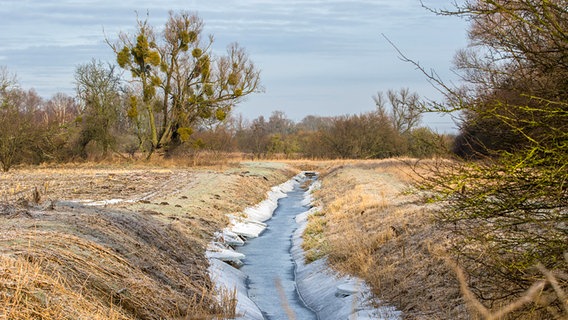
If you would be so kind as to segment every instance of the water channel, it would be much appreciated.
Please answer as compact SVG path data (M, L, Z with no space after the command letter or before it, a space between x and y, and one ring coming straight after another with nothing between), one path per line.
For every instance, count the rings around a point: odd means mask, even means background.
M289 319L300 319L304 320L317 319L316 314L306 307L296 289L295 277L294 275L295 265L290 252L292 245L292 235L297 226L293 217L309 209L301 204L306 191L299 187L303 181L295 185L293 190L287 193L287 197L278 200L278 205L271 219L267 221L268 227L258 238L251 239L242 247L238 251L246 255L243 266L239 269L248 276L248 287L249 297L259 306L266 320Z

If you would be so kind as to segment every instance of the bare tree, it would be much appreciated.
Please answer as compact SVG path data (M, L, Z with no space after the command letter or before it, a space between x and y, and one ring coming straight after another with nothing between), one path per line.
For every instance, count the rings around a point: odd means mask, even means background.
M42 102L41 98L32 90L26 92L18 87L18 83L15 75L11 74L4 66L0 70L0 163L4 171L8 171L13 165L24 161L32 157L31 153L41 137L41 128L35 125L34 122L38 116L38 112Z
M64 126L75 119L80 113L80 108L75 102L74 98L60 92L55 94L46 102L45 109L45 123L54 123L59 126Z
M418 94L412 92L407 88L403 88L398 91L392 90L388 90L386 95L390 108L387 108L386 103L387 103L382 92L377 93L377 95L373 97L377 108L381 112L388 112L394 127L399 134L405 134L410 132L419 125L422 117L423 108Z
M112 131L118 122L119 110L121 106L120 93L120 78L114 66L109 64L105 66L102 62L94 60L89 63L77 67L75 74L77 95L83 105L83 119L81 135L79 145L82 155L86 157L85 150L86 146L92 141L97 142L103 150L103 156L107 154L109 148L112 148L115 143L115 137Z

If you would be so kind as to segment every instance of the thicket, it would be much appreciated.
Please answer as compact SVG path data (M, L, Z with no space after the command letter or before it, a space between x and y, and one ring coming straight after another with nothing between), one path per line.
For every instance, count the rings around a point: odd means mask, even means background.
M490 0L462 1L452 10L439 10L437 14L462 16L470 21L469 36L471 45L457 54L455 63L464 80L464 87L450 88L432 74L427 74L447 95L446 102L431 105L432 109L444 112L462 111L463 121L453 149L464 161L443 164L427 179L427 186L443 200L444 205L437 217L439 222L455 236L453 249L454 257L465 269L471 291L487 308L496 307L523 296L530 286L540 281L547 281L551 278L540 270L552 270L558 283L548 281L531 304L524 307L516 316L534 318L553 318L568 314L566 297L568 261L565 257L568 248L568 2L563 0L536 1L532 0L497 1Z

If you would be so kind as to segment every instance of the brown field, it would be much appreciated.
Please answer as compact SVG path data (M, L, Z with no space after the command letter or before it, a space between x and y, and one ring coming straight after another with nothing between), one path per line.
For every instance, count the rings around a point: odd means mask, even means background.
M275 163L243 163L211 168L170 168L140 166L124 167L99 165L46 168L22 168L0 175L0 319L199 319L228 313L227 304L219 304L206 270L205 248L215 231L222 229L227 223L226 213L238 212L262 200L270 187L285 181L297 172L287 165ZM83 200L100 201L120 198L125 201L113 205L99 206L83 206L76 202Z

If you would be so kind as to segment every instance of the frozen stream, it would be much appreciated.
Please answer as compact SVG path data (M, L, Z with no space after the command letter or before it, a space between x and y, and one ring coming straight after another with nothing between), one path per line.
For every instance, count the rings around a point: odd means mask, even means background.
M295 216L310 209L302 204L306 191L302 189L299 183L294 185L294 189L286 193L286 197L279 199L277 207L271 219L265 223L269 225L260 237L249 240L244 246L239 248L238 252L242 253L247 257L243 260L244 264L240 269L247 277L248 295L258 306L266 319L317 319L315 314L305 306L296 289L295 276L295 264L291 255L292 241L292 235L298 226L295 220Z
M206 253L210 262L209 273L220 293L233 292L236 296L236 320L295 319L299 320L320 319L324 320L371 319L395 320L400 318L400 312L390 306L379 306L380 301L374 299L368 286L361 280L354 277L339 275L330 269L325 258L305 265L302 247L302 234L306 227L308 216L318 211L319 207L309 208L313 200L310 192L319 188L319 182L315 181L307 192L300 187L310 177L315 179L316 174L311 172L303 172L292 179L271 189L267 194L267 199L252 207L247 208L241 215L230 215L231 225L218 234L216 240L211 242Z

